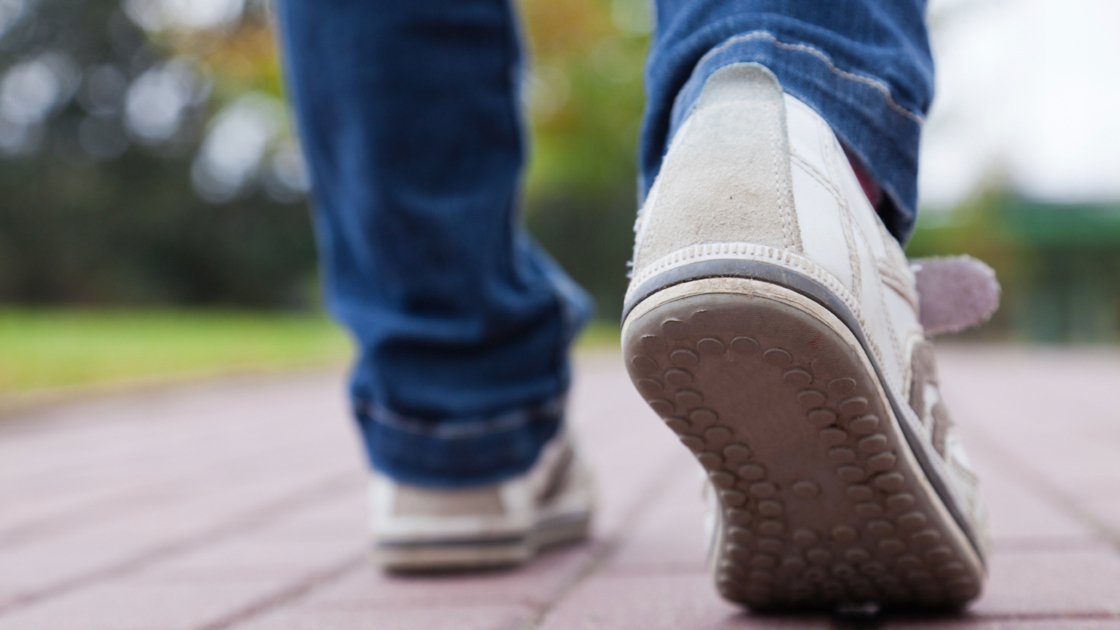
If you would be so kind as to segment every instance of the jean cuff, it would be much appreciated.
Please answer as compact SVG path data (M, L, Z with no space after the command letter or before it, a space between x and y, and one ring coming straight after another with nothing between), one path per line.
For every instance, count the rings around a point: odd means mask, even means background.
M518 475L532 467L546 443L556 435L563 421L566 398L562 396L542 403L524 407L492 417L442 418L436 421L408 417L366 401L355 401L355 412L364 436L371 465L378 471L402 483L433 487L465 487L493 484Z

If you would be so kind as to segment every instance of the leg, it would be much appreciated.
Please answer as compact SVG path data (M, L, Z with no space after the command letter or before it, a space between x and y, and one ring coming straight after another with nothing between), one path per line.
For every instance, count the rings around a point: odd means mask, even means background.
M314 185L317 224L330 309L352 332L361 350L351 383L354 406L374 469L394 479L424 486L475 486L513 477L529 468L560 425L568 379L568 346L591 308L583 294L524 233L515 219L524 151L519 111L520 53L511 9L504 0L429 0L421 2L322 0L283 0L278 4L288 77Z
M899 244L913 226L918 129L931 89L921 3L876 3L866 0L819 3L699 0L663 0L648 72L650 100L642 146L645 201L639 215L633 275L624 308L623 349L629 374L644 397L708 471L712 572L724 597L759 608L859 605L960 606L977 596L985 575L984 515L977 487L937 389L937 373L918 309L926 300ZM887 200L876 214L840 141L874 177Z

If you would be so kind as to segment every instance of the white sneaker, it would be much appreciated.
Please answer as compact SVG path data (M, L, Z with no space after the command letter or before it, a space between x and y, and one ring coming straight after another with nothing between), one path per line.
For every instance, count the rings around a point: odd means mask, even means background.
M373 558L375 563L390 571L464 570L519 564L532 558L539 549L587 537L593 503L593 480L563 433L547 444L535 465L526 473L499 484L467 489L434 489L402 484L374 471L370 487L370 524L373 537Z
M623 347L627 369L645 399L705 467L712 485L711 568L719 590L725 598L760 608L860 605L868 604L958 606L978 596L985 574L985 529L976 483L939 396L932 348L923 333L914 276L901 249L878 220L830 127L810 107L783 92L775 76L758 64L737 64L714 73L674 140L638 220L634 270L625 306Z

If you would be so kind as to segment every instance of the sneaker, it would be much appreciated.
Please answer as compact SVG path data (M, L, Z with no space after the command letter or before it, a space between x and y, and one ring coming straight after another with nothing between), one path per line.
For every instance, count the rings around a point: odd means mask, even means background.
M985 576L985 528L976 483L940 397L933 353L920 322L916 280L900 246L879 221L828 123L804 103L785 93L772 73L758 64L736 64L714 73L674 140L637 222L633 274L624 309L623 350L630 377L647 402L707 470L713 509L709 519L711 572L722 596L758 609L881 605L958 607L979 595Z
M436 489L399 483L377 472L373 473L370 488L370 525L373 533L373 561L386 570L399 572L479 569L520 564L530 559L543 548L584 538L588 533L593 502L592 479L563 432L547 444L534 466L524 474L498 484L464 489Z

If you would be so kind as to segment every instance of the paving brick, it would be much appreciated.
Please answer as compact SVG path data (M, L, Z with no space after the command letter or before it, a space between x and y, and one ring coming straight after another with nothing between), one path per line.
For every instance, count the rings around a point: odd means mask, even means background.
M660 421L635 391L623 369L620 356L612 354L588 357L576 374L568 413L582 451L593 466L597 479L599 503L593 527L597 538L609 538L625 525L629 512L644 493L655 492L659 481L683 450L675 436Z
M446 628L487 629L527 628L546 610L542 628L788 628L864 627L847 619L750 615L719 599L705 571L699 475L691 458L632 389L616 354L580 357L569 413L586 456L598 471L601 505L591 542L548 553L521 570L408 578L383 575L365 564L364 463L342 396L342 375L299 375L228 381L67 405L0 422L0 506L19 505L20 511L0 510L0 630L145 630L200 629L217 622L238 630ZM1082 515L1086 512L1120 538L1120 502L1113 495L1120 478L1120 412L1105 395L1120 376L1120 353L950 347L943 362L944 388L986 485L995 544L991 582L983 599L966 616L935 619L890 618L873 621L876 627L1027 630L1120 628L1120 555ZM28 605L3 611L4 601L81 578L79 582Z
M941 353L946 396L961 424L981 426L990 439L1056 487L1075 494L1088 480L1117 475L1118 464L1113 454L1120 448L1120 411L1104 393L1113 390L1120 371L1120 354L1112 352L1010 348L967 349L956 347Z
M994 513L1005 503L1011 503L1005 515L992 517L997 543L1004 534L1009 538L1064 536L1080 537L1069 526L1082 529L1097 538L1102 534L1077 511L1088 515L1110 530L1106 535L1120 542L1120 518L1111 503L1120 480L1120 461L1114 455L1120 448L1120 411L1104 393L1112 390L1120 372L1120 354L1114 351L999 347L978 348L948 347L941 352L944 389L981 472ZM1011 490L1008 481L1020 491Z
M997 553L990 561L990 579L982 598L971 608L974 614L987 617L1001 617L1055 615L1120 615L1120 555L1110 546L1100 545L1092 549L1075 549Z
M534 611L526 607L513 605L476 605L434 608L370 609L351 610L284 608L235 627L239 630L488 630L512 630L525 627L533 619Z
M323 586L308 595L300 604L306 608L339 608L351 610L370 610L388 608L442 607L514 604L541 607L552 601L563 588L582 572L597 551L593 544L580 544L546 552L534 562L520 569L427 576L389 576L367 565L337 581Z
M661 492L650 500L654 503L646 509L631 527L620 547L605 564L603 571L676 571L683 570L704 571L706 558L706 542L703 526L703 504L701 490L704 479L701 468L684 448L680 448L681 455L669 481Z
M30 488L0 490L0 504L21 505L0 523L0 549L33 540L61 535L72 529L115 520L124 528L137 521L137 515L191 509L220 519L222 511L238 511L277 490L281 492L302 480L332 469L336 471L349 469L359 474L363 465L351 435L331 439L330 424L349 425L349 420L338 416L319 431L330 439L257 432L256 440L237 439L232 447L223 444L194 446L167 438L160 448L175 455L150 461L150 453L117 453L116 459L52 474L48 483L29 484ZM67 452L66 444L44 443L38 450L52 453ZM212 455L215 450L223 452L219 458Z
M253 503L242 503L238 513L213 511L186 503L165 511L151 511L120 522L97 522L88 527L75 529L65 536L35 541L0 554L0 575L13 576L4 580L9 591L0 601L0 610L11 604L13 599L23 599L60 588L69 588L76 582L96 582L101 574L116 575L124 566L130 570L212 544L217 544L227 537L240 535L251 536L256 530L283 519L285 507L289 513L319 497L305 497L309 490L321 492L331 487L320 480L298 486L275 488L279 495L259 492L249 498ZM302 498L304 503L294 502L292 498Z
M1082 500L1077 502L1077 507L1103 526L1108 528L1111 540L1120 542L1120 497L1095 500ZM1120 488L1119 481L1114 488Z
M702 630L794 628L805 630L831 628L830 619L823 617L801 616L766 616L749 614L719 598L707 574L695 572L669 574L635 575L600 575L592 577L549 613L540 630L589 630L594 629L631 630Z
M965 615L959 618L942 618L922 620L887 620L877 627L883 630L1114 630L1120 626L1120 618L1074 618L1066 617L1044 618L988 618L969 615Z
M1065 506L1057 505L1026 480L1015 476L989 460L976 456L976 469L981 479L981 489L989 511L990 523L990 534L996 549L1011 548L1019 549L1052 546L1056 544L1072 545L1081 544L1094 544L1100 540L1097 533L1073 514Z
M226 541L172 558L165 562L157 562L138 573L136 579L157 583L235 581L263 576L277 576L286 575L294 579L307 573L366 557L367 545L349 540L329 541L261 541L251 536Z
M169 584L148 582L99 584L55 598L47 605L32 606L0 616L0 630L192 630L234 614L252 602L266 597L286 585L283 577L260 576L256 579L210 584Z
M11 465L0 468L0 491L13 483L23 488L56 474L86 475L93 471L134 469L139 465L156 469L177 461L193 465L196 472L205 470L211 458L252 451L255 446L294 433L306 435L305 447L342 438L348 447L336 449L335 457L358 454L355 443L348 439L351 430L346 419L339 382L332 374L297 377L281 376L266 380L238 379L134 396L101 399L67 405L24 418L6 419L0 426L0 459ZM46 452L67 454L63 457L43 457ZM299 422L312 417L318 422ZM301 386L291 387L294 378Z
M126 537L122 538L117 532L100 528L92 528L58 541L25 546L0 554L0 575L4 576L8 595L0 600L0 611L14 598L24 598L78 578L118 564L124 559L142 554L150 545L149 541Z
M265 535L278 540L290 540L295 541L316 540L346 541L368 545L368 525L366 519L366 488L364 474L355 480L351 489L340 492L332 500L314 504L289 514L265 527L259 535Z

